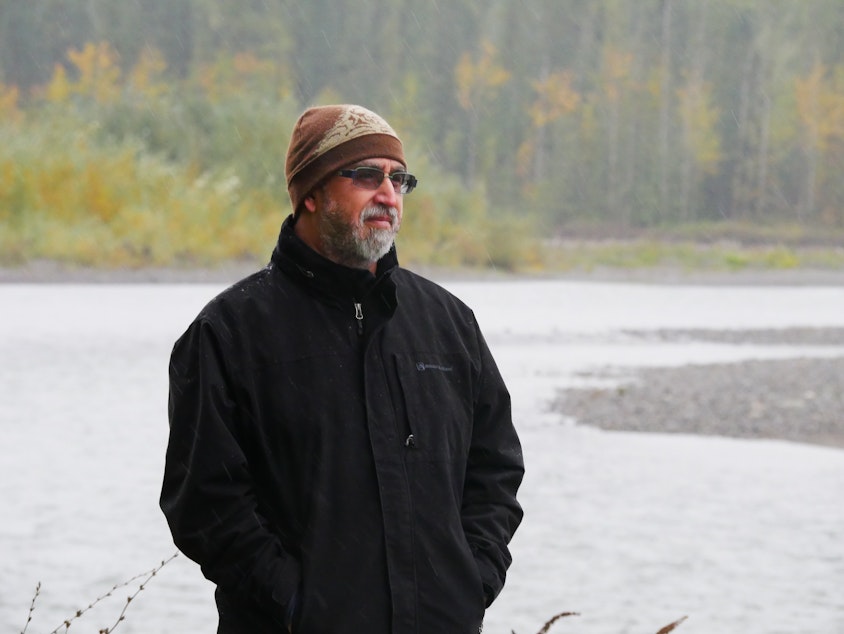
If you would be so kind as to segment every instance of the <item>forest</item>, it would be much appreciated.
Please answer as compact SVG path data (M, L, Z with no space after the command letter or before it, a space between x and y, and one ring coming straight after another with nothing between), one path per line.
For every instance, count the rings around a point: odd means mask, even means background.
M381 113L401 135L420 186L407 200L401 247L407 260L437 264L540 268L548 265L548 246L574 238L624 238L653 235L706 242L722 240L779 245L814 244L840 250L844 231L844 4L837 0L385 0L242 0L236 3L219 0L0 0L0 258L6 264L41 258L116 265L209 263L223 258L264 257L288 208L283 169L289 129L308 104L355 102Z

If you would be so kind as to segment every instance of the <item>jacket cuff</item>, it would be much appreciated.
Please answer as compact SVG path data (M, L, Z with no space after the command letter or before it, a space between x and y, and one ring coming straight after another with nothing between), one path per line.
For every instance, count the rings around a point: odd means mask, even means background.
M301 579L301 571L299 563L291 557L281 570L279 575L280 579L275 584L270 596L272 605L270 607L278 620L286 626L288 625L288 617L292 617L298 601L298 590Z
M476 551L475 553L475 560L479 570L483 587L485 606L487 609L499 594L503 586L494 567L485 559L481 553Z
M293 628L297 607L298 609L299 598L299 594L296 590L286 605L284 624L287 632L291 634L294 630Z

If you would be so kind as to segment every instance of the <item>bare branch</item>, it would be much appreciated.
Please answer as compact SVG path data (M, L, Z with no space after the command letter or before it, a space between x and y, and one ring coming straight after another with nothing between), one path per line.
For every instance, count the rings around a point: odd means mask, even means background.
M667 634L672 631L684 621L689 617L684 616L683 617L672 623L664 627L657 632L657 634Z
M98 597L86 607L77 611L73 616L65 620L48 634L57 634L62 627L67 631L73 621L79 618L99 603L112 596L114 592L120 588L125 587L141 577L146 577L132 596L128 598L116 622L111 628L101 629L99 634L107 634L114 630L119 623L125 618L125 614L129 604L144 588L146 583L153 577L167 564L179 555L175 553L168 558L164 560L157 566L146 572L138 574L123 582L115 585L106 593Z
M579 616L580 614L576 612L562 612L555 615L549 620L543 626L537 634L545 634L549 631L551 626L558 620L565 617L574 616Z
M162 561L160 565L148 572L146 577L133 594L127 598L122 610L114 624L109 628L100 629L99 634L111 634L124 619L127 610L129 606L139 593L144 590L146 585L165 565L179 555L175 553L169 558ZM143 575L139 575L134 578L136 578Z
M36 586L35 592L32 599L28 614L28 617L25 625L21 633L21 634L25 634L27 629L29 625L32 620L36 601L40 593L41 586L41 582L39 581Z

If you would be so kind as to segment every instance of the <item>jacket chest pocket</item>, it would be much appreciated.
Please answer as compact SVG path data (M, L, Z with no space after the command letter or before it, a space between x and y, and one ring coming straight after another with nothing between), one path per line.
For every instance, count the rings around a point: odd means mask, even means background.
M443 461L464 461L468 454L472 431L472 382L471 367L465 356L457 353L406 353L395 356L396 371L399 387L400 410L399 415L408 460Z

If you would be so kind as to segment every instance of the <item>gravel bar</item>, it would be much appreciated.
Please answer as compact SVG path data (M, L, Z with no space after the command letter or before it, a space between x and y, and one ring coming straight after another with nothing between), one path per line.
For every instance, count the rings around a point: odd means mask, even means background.
M781 360L750 360L742 362L637 369L630 380L623 379L613 387L569 388L559 391L553 405L554 410L583 424L609 430L716 435L732 437L778 439L844 448L844 361L843 357L805 357ZM655 335L670 341L693 339L742 343L836 346L844 345L844 329L787 329L764 331L664 331ZM618 372L608 371L606 377L618 379Z

